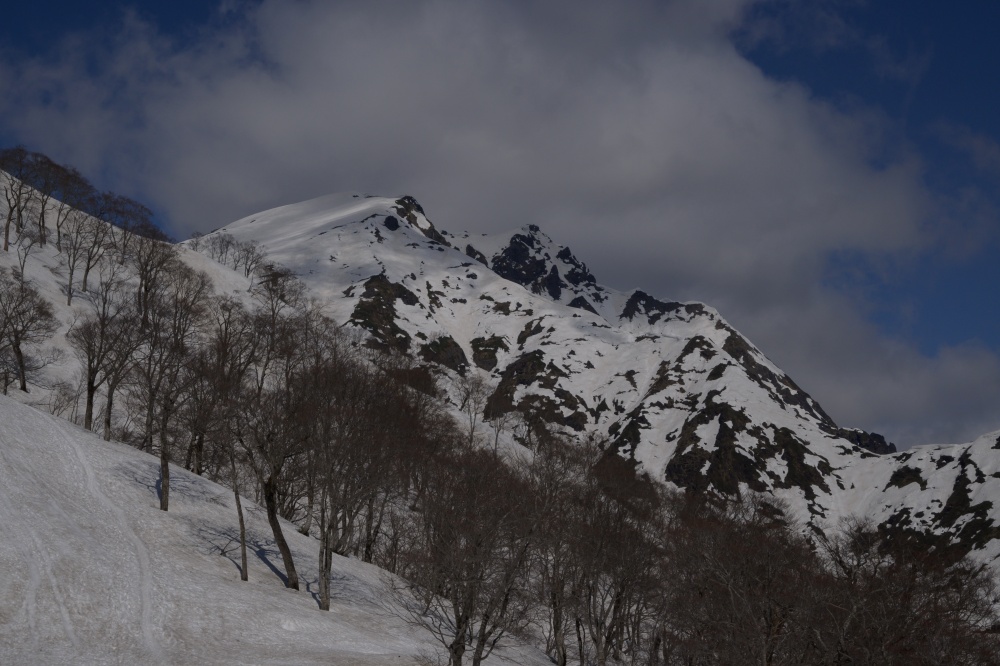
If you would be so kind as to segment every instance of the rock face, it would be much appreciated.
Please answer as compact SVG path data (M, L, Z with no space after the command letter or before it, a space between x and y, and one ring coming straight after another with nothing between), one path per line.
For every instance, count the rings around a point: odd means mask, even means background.
M772 492L786 500L794 516L821 530L847 514L870 514L886 529L901 530L993 558L1000 554L1000 516L992 498L1000 499L1000 443L978 441L964 447L926 447L900 453L880 435L841 427L801 388L708 305L661 300L640 290L624 293L600 285L586 265L532 224L509 234L487 237L438 231L412 196L396 199L336 195L260 213L220 229L242 241L254 240L267 250L270 259L294 271L336 317L368 332L370 344L406 352L433 369L458 403L454 382L472 372L482 375L492 388L484 412L491 418L518 411L572 437L595 436L606 443L606 452L629 463L637 472L687 490L733 495L749 491Z

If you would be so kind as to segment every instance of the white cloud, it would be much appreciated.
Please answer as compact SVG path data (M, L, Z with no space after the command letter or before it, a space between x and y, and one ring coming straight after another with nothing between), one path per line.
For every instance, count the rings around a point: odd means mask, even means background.
M838 110L813 98L802 86L770 80L743 57L727 37L743 16L743 2L521 3L439 1L354 4L268 1L254 8L242 20L178 49L132 16L125 21L117 43L103 54L80 42L55 62L22 63L0 75L17 80L16 90L0 110L26 141L90 173L107 173L107 183L149 199L170 214L177 235L216 227L257 210L342 189L417 196L439 227L489 232L536 222L591 264L599 278L621 288L637 286L665 297L703 300L717 306L846 425L888 429L893 437L972 437L978 427L1000 427L972 408L982 401L956 398L1000 386L996 355L981 349L946 350L929 360L901 342L886 340L862 318L858 305L822 286L828 257L835 250L903 260L928 247L929 198L922 185L920 161L911 153L887 154L884 119L871 109Z

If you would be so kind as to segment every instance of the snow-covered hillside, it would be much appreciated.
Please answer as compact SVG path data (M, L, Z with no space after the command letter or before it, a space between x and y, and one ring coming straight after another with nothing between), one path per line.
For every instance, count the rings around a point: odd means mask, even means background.
M380 345L408 353L439 369L446 385L471 372L489 379L492 393L485 409L493 414L515 411L541 419L572 436L596 435L651 477L684 488L734 494L748 489L776 493L789 502L796 517L821 529L848 515L863 513L895 525L937 530L992 558L1000 554L997 528L1000 512L986 498L1000 493L992 483L998 454L981 442L961 448L980 453L963 457L934 447L893 455L894 447L877 435L840 427L782 371L707 304L664 301L639 290L623 293L601 285L583 262L532 224L510 233L487 237L437 230L414 199L338 194L266 211L235 222L214 232L261 245L270 259L294 272L340 321L348 321L371 334ZM920 469L921 488L903 482L904 469Z
M128 446L103 441L71 424L0 396L0 664L411 664L436 650L428 634L406 622L387 591L383 571L355 560L335 557L331 611L318 611L315 595L317 541L286 525L286 533L304 578L302 592L286 591L280 576L281 562L261 508L248 503L249 583L240 582L237 521L232 491L177 468L173 473L173 500L169 514L157 509L158 460ZM490 663L544 663L538 651L512 649L491 659Z

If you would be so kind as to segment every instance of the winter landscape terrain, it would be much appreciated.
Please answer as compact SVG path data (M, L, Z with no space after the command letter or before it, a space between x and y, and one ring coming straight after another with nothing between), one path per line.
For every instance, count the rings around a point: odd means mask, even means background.
M863 515L967 545L977 557L992 561L1000 555L1000 506L1000 432L985 435L969 444L918 447L900 454L879 435L840 427L782 371L706 304L667 302L638 290L625 294L600 285L584 263L533 225L501 236L474 236L437 231L414 200L334 195L257 214L217 230L240 241L259 243L273 260L293 271L331 310L334 318L365 329L386 346L406 351L444 368L449 377L467 373L487 373L493 390L483 408L536 414L571 433L596 432L616 452L652 478L686 488L736 494L742 489L773 492L790 503L795 519L823 528L847 516Z
M917 447L899 452L880 436L835 424L818 403L707 304L674 302L637 290L623 293L602 285L581 260L534 225L492 237L438 230L415 199L348 194L328 196L252 215L176 247L178 260L204 275L213 295L250 306L255 289L281 271L297 278L316 307L368 347L411 360L409 371L437 384L444 410L465 427L476 446L526 455L539 431L598 446L601 464L661 487L726 499L758 493L778 499L803 534L826 534L850 517L866 517L882 532L915 537L930 550L951 550L991 566L1000 556L1000 433L987 434L970 443ZM0 663L131 663L394 664L441 660L443 645L415 621L390 574L356 557L332 557L330 613L318 613L318 540L286 521L284 531L302 579L300 591L284 590L285 570L267 516L251 490L244 491L250 582L240 581L239 529L233 491L176 465L170 475L170 510L161 512L163 448L174 434L165 426L140 449L100 439L100 422L116 437L134 435L142 429L129 409L111 413L107 385L97 386L93 433L83 430L85 358L71 340L113 268L113 258L95 259L89 294L67 266L67 249L20 234L0 257L0 269L32 285L52 309L52 333L31 350L37 365L25 393L11 383L0 407ZM538 625L505 637L487 663L548 663ZM177 440L172 460L192 468L192 445ZM59 201L40 203L54 221Z
M174 479L174 502L169 513L159 511L157 498L158 460L127 446L106 442L68 423L0 396L0 507L4 536L0 549L0 664L409 664L424 654L434 655L434 647L387 599L383 571L348 558L336 558L331 613L318 613L309 578L301 592L281 591L280 557L271 542L265 518L259 509L248 510L248 541L252 551L248 583L240 582L236 515L231 491L180 469ZM306 571L315 571L315 541L288 529L293 550ZM545 663L534 654L517 652L511 663Z

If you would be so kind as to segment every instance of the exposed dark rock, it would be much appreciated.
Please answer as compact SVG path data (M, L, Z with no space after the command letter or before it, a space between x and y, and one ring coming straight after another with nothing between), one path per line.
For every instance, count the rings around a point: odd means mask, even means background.
M533 384L545 370L544 356L541 350L536 350L519 356L502 371L500 381L496 389L487 401L487 412L501 414L514 410L513 396L518 386L527 386Z
M529 321L525 326L522 331L518 334L517 343L520 347L528 338L543 332L543 327L541 324L541 319Z
M487 259L483 253L475 249L471 244L467 244L465 251L466 255L487 266L489 265Z
M560 277L556 267L552 266L549 272L540 284L554 300L559 300L563 288L567 285Z
M869 433L858 429L836 428L830 433L836 436L845 439L858 446L868 451L881 455L886 455L897 451L895 444L886 441L882 435L875 433Z
M563 247L557 254L557 258L573 267L565 273L565 279L571 284L578 287L583 285L592 286L596 286L596 279L583 262L581 262L573 255L568 247Z
M968 450L959 457L960 472L954 483L953 490L936 519L941 526L948 528L953 527L959 519L964 519L961 527L952 537L969 550L984 548L987 542L1000 537L1000 528L988 517L993 504L986 500L972 506L971 499L971 482L968 473L970 466L977 471L977 478L985 478L972 461Z
M389 230L394 231L398 230L399 226L400 226L399 221L396 217L390 215L385 218L384 224Z
M941 469L946 466L955 461L955 457L947 455L943 455L936 459L936 468Z
M484 370L491 371L496 367L498 361L497 354L500 350L509 351L509 348L504 339L496 334L488 338L480 337L475 338L470 342L473 350L473 362L480 368Z
M430 239L447 247L451 246L447 240L433 225L429 220L426 220L426 215L418 202L411 196L405 196L395 201L396 204L395 209L398 215L406 220L416 229ZM428 229L421 229L417 226L417 218L415 212L425 217Z
M531 249L537 244L533 237L515 233L507 247L494 257L492 261L492 268L496 274L503 278L529 288L536 293L541 293L540 280L547 274L547 265L544 260L533 256Z
M654 324L665 316L676 312L684 307L681 303L660 301L640 290L636 290L631 294L624 307L620 316L623 319L633 320L639 314L646 315L649 325Z
M460 345L450 336L441 336L427 344L421 345L420 354L424 360L442 365L454 371L463 376L468 368L468 360Z
M510 315L511 310L510 309L511 304L508 300L503 302L495 302L492 307L493 311L503 315Z
M703 336L697 335L691 338L685 345L677 359L675 371L679 373L683 373L680 363L697 350L704 360L710 360L716 356L717 350L713 343Z
M832 469L826 461L820 460L815 468L806 462L805 457L809 450L807 445L786 428L782 428L774 435L774 444L781 451L781 455L787 466L787 472L784 480L776 483L776 487L783 488L799 487L803 491L807 499L811 500L816 497L815 489L818 488L829 494L829 488L823 475L832 474Z
M707 377L708 380L712 381L720 379L723 375L725 371L728 366L726 363L720 363L714 367Z
M920 470L914 467L906 466L902 466L894 471L890 478L885 489L892 487L903 488L910 484L917 484L921 490L926 490L926 480L923 478Z
M598 314L594 307L590 303L587 299L582 296L577 296L568 303L569 307L586 310L594 314Z
M580 432L585 426L587 421L585 403L576 396L557 387L557 381L567 375L552 363L545 363L543 354L539 349L522 355L503 369L497 388L487 401L485 414L503 414L517 409L545 423L561 425ZM537 393L530 393L523 396L519 403L514 404L514 394L519 386L533 386L552 392L555 398ZM563 410L569 411L568 415L563 415Z
M396 320L395 301L399 300L408 305L416 305L420 302L415 294L401 284L390 282L383 273L368 279L364 284L364 292L356 305L351 317L351 322L369 331L373 335L372 346L395 349L405 352L409 349L411 341L410 336L397 325Z
M435 291L429 281L426 281L425 288L427 295L429 308L431 312L433 312L442 306L441 298L446 296L445 292L439 291Z

